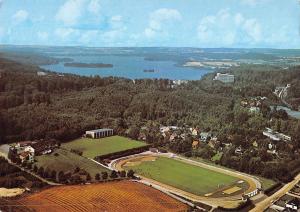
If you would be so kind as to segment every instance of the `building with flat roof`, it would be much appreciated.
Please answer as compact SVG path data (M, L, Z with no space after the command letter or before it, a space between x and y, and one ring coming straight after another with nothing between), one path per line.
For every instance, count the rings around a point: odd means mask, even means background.
M222 81L220 82L227 83L233 83L235 79L235 76L231 74L225 73L227 74L217 73L214 79L215 80Z
M93 139L98 138L99 138L111 136L113 135L113 129L104 128L102 129L98 129L94 130L86 131L85 135L87 136L85 137L95 138Z

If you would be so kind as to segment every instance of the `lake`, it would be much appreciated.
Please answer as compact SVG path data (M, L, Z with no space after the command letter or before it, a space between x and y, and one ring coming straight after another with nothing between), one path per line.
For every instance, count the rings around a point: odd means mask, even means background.
M292 110L289 108L282 106L277 106L277 110L280 110L281 109L286 111L288 115L297 119L300 119L300 111L296 111Z
M177 64L179 63L172 61L159 61L145 60L144 57L134 56L111 55L83 56L70 56L72 57L66 55L67 57L72 59L76 62L85 63L98 63L113 64L112 68L107 67L103 68L96 68L74 67L65 67L63 62L58 64L48 65L41 66L41 68L51 71L57 72L77 74L79 75L90 76L98 75L102 77L114 76L119 77L123 77L132 79L153 78L165 78L175 80L199 80L205 74L213 72L213 69L199 69L188 67L184 67ZM154 72L144 72L144 70L148 70L151 69L157 70Z

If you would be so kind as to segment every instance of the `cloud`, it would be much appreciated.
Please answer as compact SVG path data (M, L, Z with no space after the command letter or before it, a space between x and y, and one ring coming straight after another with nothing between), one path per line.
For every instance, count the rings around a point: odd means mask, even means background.
M38 31L37 35L39 40L47 40L49 36L47 32Z
M264 4L269 2L271 0L241 0L241 3L247 6L254 7L260 4Z
M77 24L77 23L81 16L82 16L85 4L85 0L67 0L59 9L55 17L57 20L62 21L65 25L70 26Z
M78 31L74 29L70 28L57 28L54 33L55 33L56 36L62 39L65 39L69 37L73 34L78 33Z
M14 19L15 23L20 23L26 21L28 18L28 12L25 10L18 10L13 16L13 21Z
M88 11L96 15L99 15L101 8L100 0L91 0L90 3L89 2L87 9L88 7Z
M145 33L146 37L153 37L158 34L163 34L167 33L166 29L168 25L177 21L179 21L183 18L182 17L179 11L174 9L173 9L162 8L155 11L150 14L149 23L148 27L144 30L144 35Z
M201 19L197 29L198 39L202 45L213 46L232 46L236 44L245 44L249 43L253 44L258 43L262 40L262 31L260 23L255 19L248 19L244 17L241 13L232 14L229 9L222 9L215 15L207 16Z

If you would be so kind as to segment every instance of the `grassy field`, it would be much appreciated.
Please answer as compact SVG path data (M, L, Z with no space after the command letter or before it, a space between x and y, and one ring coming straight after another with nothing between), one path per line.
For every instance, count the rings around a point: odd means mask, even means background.
M240 179L234 177L189 164L183 162L168 158L163 157L159 157L154 161L145 161L134 166L123 167L126 169L133 169L137 173L145 177L150 178L163 183L180 189L197 195L202 195L216 191L220 187L227 186L234 183Z
M91 176L95 176L96 173L100 173L103 171L109 172L109 170L100 165L99 165L92 161L86 158L80 156L76 154L72 153L67 150L61 149L56 149L53 154L38 156L36 158L37 162L34 164L40 167L44 167L44 169L56 170L57 172L61 171L68 172L73 172L76 167L78 167L87 171ZM59 155L55 156L55 154L56 153Z
M262 189L265 190L271 187L277 183L273 180L265 178L259 176L258 178L262 185Z
M277 183L274 180L265 178L260 176L254 175L252 175L252 176L257 178L260 182L262 186L263 190L265 190L269 188L275 184ZM218 165L216 164L211 161L206 160L198 157L192 157L194 158L189 158L187 159L192 159L192 160L200 162L217 167L218 167L228 170L233 171L237 171L235 170L224 166ZM183 157L185 156L180 155ZM216 156L217 155L213 156L216 157Z
M63 144L62 146L67 149L71 150L72 149L79 150L83 152L83 156L90 158L93 158L97 156L105 155L111 153L117 152L134 148L145 146L146 144L142 142L123 137L119 136L110 136L112 137L108 137L99 139L82 138Z

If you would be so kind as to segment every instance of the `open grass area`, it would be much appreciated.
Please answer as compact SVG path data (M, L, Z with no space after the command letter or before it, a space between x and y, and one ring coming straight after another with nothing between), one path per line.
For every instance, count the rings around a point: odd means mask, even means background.
M252 176L257 178L260 182L262 186L263 190L265 190L276 184L276 182L274 180L270 179L255 175L252 175ZM194 158L189 158L187 159L192 159L192 160L200 162L217 167L218 167L228 170L233 171L237 171L235 170L224 166L218 165L216 164L211 161L207 160L197 157L192 157ZM212 157L214 158L218 156L216 156L216 155Z
M43 166L45 170L48 169L57 171L57 174L59 171L63 171L64 173L69 172L73 172L76 167L78 167L87 171L91 176L95 176L96 173L100 173L104 171L109 172L109 170L102 166L97 164L94 162L86 158L80 156L76 154L72 153L67 150L61 149L56 149L52 154L39 156L36 157L37 162L34 164L39 167Z
M264 190L265 190L271 187L277 183L273 180L262 177L258 177L258 178L261 183L263 191Z
M93 158L97 156L105 155L111 153L118 152L126 150L144 146L146 145L146 143L119 136L110 136L112 137L107 137L99 139L82 138L63 144L62 146L67 149L72 150L70 149L78 150L83 152L83 156L90 158Z
M140 163L136 163L136 166L124 166L125 169L133 169L137 173L145 177L150 178L163 183L180 189L197 195L202 195L213 192L220 188L233 184L240 179L234 177L217 172L197 166L189 164L173 159L163 157L159 157L154 161L143 161Z

